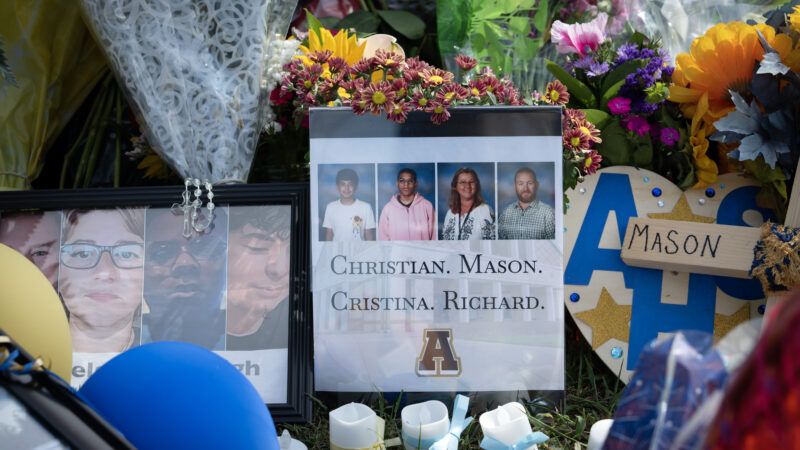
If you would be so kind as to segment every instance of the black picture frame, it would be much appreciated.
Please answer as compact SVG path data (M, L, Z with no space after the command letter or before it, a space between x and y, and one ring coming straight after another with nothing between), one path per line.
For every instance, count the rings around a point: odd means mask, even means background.
M311 303L309 284L309 266L310 260L309 239L309 188L307 183L277 183L273 184L233 185L214 186L214 203L219 206L291 205L291 240L288 373L287 378L287 403L267 404L275 423L307 423L311 420L313 384L313 355L312 351L313 335ZM174 186L24 191L0 192L0 217L4 211L22 211L80 209L99 209L119 207L140 207L169 208L175 203L180 203L184 186Z

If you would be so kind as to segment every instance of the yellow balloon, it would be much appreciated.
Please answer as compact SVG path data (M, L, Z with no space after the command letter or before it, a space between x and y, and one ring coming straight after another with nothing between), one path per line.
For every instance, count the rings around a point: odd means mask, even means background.
M72 344L67 317L59 298L49 281L36 266L21 254L5 245L0 244L0 328L27 352L31 356L41 358L45 366L69 383L71 377L72 355Z

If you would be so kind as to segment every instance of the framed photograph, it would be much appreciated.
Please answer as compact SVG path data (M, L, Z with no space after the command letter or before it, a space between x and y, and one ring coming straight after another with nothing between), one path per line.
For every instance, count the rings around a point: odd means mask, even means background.
M184 215L170 206L180 202L183 186L172 187L13 192L0 193L0 242L21 252L42 270L59 294L68 315L73 344L72 384L77 388L107 361L121 352L138 345L165 340L190 342L218 353L237 367L252 383L270 409L275 422L307 422L311 416L311 316L308 280L309 205L307 184L269 184L214 187L214 218L207 230L183 237Z
M348 109L320 108L311 110L311 239L313 282L316 390L326 398L345 399L376 392L413 394L421 399L439 393L471 392L496 403L540 396L558 398L564 388L563 223L561 108L550 107L458 107L443 125L432 124L427 114L411 114L403 125L375 116L355 116Z

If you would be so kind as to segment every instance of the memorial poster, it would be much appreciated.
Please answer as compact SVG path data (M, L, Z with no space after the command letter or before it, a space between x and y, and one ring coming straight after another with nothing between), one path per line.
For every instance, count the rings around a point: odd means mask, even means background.
M564 390L563 217L561 108L455 108L448 123L434 126L425 114L411 115L405 124L395 124L376 116L354 116L351 111L332 107L311 110L311 234L316 390L335 392L386 392Z

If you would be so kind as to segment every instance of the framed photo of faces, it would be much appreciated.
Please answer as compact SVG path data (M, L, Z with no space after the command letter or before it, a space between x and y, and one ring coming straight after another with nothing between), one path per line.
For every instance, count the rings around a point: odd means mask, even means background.
M212 350L235 365L254 385L277 422L305 422L310 418L311 360L310 297L308 287L308 187L304 184L276 184L214 187L216 208L209 228L184 238L184 214L169 207L180 198L184 186L174 187L13 192L0 194L0 242L20 252L41 269L58 293L68 316L73 345L72 384L77 388L103 364L121 352L146 343L169 340L187 342Z

